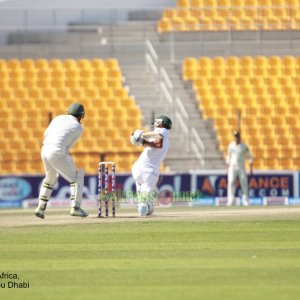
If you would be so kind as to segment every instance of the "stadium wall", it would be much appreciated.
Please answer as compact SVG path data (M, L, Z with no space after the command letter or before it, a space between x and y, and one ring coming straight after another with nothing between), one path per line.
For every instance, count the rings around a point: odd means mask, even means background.
M37 31L51 29L58 30L68 26L68 24L112 24L118 22L122 22L130 20L157 20L161 15L161 13L165 7L175 6L176 1L172 0L127 0L126 2L118 0L104 0L100 1L94 0L75 0L71 1L67 0L55 0L51 1L33 0L13 0L11 1L0 2L0 44L6 44L8 35L18 30L31 30Z
M175 6L177 1L171 0L145 0L141 1L137 0L127 0L126 2L118 0L104 0L100 1L94 0L88 0L84 1L80 0L76 0L72 1L66 0L61 1L57 0L50 1L28 0L21 1L17 0L15 1L0 2L0 26L7 26L11 24L15 26L20 25L32 26L41 25L53 25L53 19L49 17L55 10L59 12L56 25L66 25L71 22L75 22L82 19L82 10L85 10L84 17L85 22L96 22L100 23L107 20L110 20L112 12L118 10L118 20L128 20L130 16L130 12L140 10L158 11L161 12L166 7ZM102 19L98 19L100 15ZM102 10L101 14L98 13Z

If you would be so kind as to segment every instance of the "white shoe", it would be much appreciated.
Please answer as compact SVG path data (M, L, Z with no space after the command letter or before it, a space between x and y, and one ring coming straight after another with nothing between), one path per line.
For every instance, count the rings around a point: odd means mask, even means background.
M249 204L247 200L243 200L243 206L247 207L248 205L249 207Z
M72 216L83 217L87 217L89 214L82 209L81 208L73 207L72 207L70 211L70 215Z
M228 200L227 201L226 206L231 206L232 205L232 201Z
M34 212L36 216L42 219L44 219L45 215L44 214L45 210L44 210L40 207L38 206L35 210Z

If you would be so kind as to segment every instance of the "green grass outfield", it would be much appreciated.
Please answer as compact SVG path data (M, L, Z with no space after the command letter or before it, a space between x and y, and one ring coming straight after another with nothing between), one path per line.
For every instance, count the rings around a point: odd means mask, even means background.
M284 218L262 216L251 219L207 219L203 218L181 219L171 218L164 220L138 219L127 222L125 217L119 222L108 222L104 220L88 223L81 219L76 224L50 225L37 218L36 222L40 225L19 225L24 213L11 211L4 216L18 220L18 226L0 227L0 272L16 273L19 277L18 283L28 281L30 285L28 289L14 288L0 288L0 300L28 299L32 300L49 299L76 299L80 300L89 299L243 299L300 299L300 216L294 215ZM10 280L1 278L0 285L6 283ZM50 219L55 212L48 215Z

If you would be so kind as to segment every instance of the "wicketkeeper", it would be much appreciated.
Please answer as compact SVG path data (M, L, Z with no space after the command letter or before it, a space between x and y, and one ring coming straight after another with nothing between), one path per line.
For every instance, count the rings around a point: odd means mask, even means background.
M42 183L39 195L39 200L37 208L35 210L35 215L40 218L44 218L46 207L59 175L65 178L70 183L71 205L70 216L88 217L88 213L81 209L84 177L84 170L82 169L77 170L74 162L69 153L71 148L82 135L83 129L81 121L84 117L85 113L83 105L79 103L72 103L67 110L68 115L61 115L54 118L49 125L44 134L44 140L41 155L43 162L46 175Z

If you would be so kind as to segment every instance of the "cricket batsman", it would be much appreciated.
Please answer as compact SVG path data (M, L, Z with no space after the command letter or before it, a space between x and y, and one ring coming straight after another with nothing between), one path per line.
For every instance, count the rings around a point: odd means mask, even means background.
M238 176L241 187L243 196L242 197L242 202L244 206L249 206L248 185L247 173L245 169L245 161L246 157L249 161L250 167L250 177L253 173L253 157L247 145L241 141L241 136L239 131L234 131L233 135L235 140L229 144L228 149L228 154L226 160L228 167L228 177L227 198L228 196L227 205L230 206L234 202L235 196L235 180Z
M160 115L154 121L154 131L145 133L143 130L136 130L130 138L132 144L145 146L145 148L138 159L134 164L132 168L132 175L135 181L138 200L147 203L145 215L151 215L154 210L154 205L153 203L156 196L156 187L159 177L159 173L160 165L167 153L169 148L169 132L172 127L172 122L170 118L164 115Z
M44 218L46 207L58 177L60 175L70 183L71 205L70 216L87 217L88 213L81 209L84 177L84 170L82 169L77 170L74 162L69 152L72 147L80 137L82 135L83 129L81 121L84 117L85 113L83 105L79 103L74 103L69 106L66 115L60 115L54 118L49 125L44 134L44 139L41 154L45 171L45 176L40 190L38 206L35 210L35 215L40 218Z

